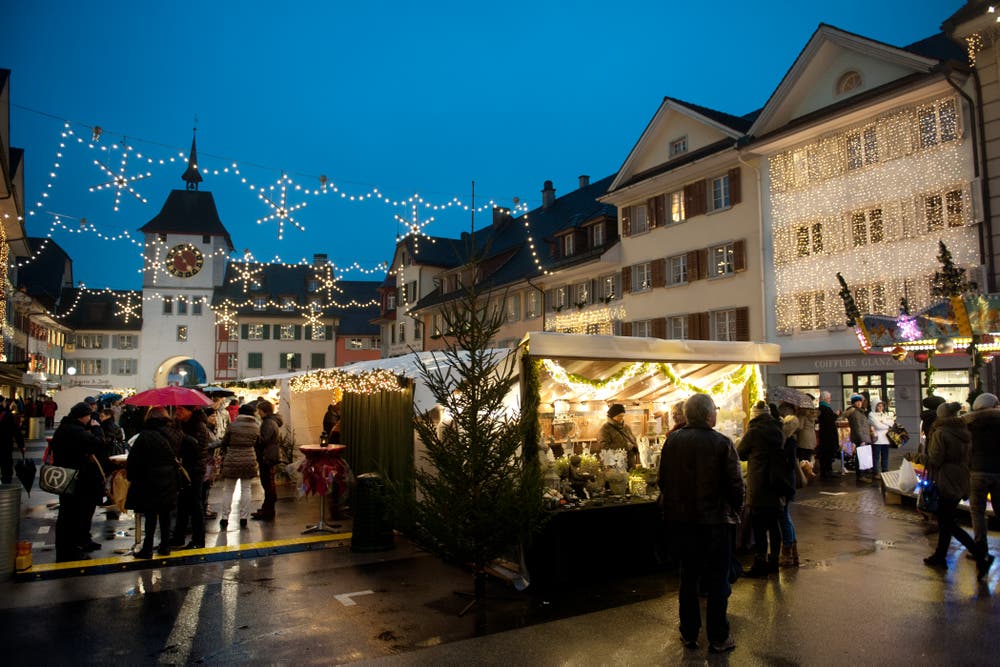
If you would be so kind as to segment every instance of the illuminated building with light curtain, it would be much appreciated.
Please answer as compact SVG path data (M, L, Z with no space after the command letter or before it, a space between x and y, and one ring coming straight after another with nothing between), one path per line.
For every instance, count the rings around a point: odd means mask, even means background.
M954 62L965 60L964 52L941 33L902 49L821 24L753 123L743 154L761 159L765 259L774 269L765 273L765 292L769 304L768 339L782 345L782 363L768 370L769 384L797 386L813 393L828 388L838 404L854 391L868 391L873 401L886 399L905 425L915 429L921 394L921 364L860 353L854 332L847 328L837 278L841 271L862 313L898 314L903 297L914 311L931 304L931 278L937 269L938 241L944 240L958 264L980 281L983 273L979 239L983 208L976 154L974 83L967 68ZM942 380L954 369L964 385L964 359L941 360Z

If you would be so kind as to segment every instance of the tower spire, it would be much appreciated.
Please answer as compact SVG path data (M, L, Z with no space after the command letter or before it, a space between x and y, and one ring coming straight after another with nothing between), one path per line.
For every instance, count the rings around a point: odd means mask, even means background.
M190 151L187 169L181 177L187 184L186 189L197 191L198 185L203 179L197 167L196 136L197 128L195 127L193 131L192 145Z

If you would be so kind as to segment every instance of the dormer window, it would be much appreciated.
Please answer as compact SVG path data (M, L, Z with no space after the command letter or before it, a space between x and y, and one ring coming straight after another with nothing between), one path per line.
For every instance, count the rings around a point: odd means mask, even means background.
M563 255L568 257L573 255L575 251L575 245L574 243L575 237L573 233L563 236Z
M294 311L296 304L295 298L291 296L284 296L282 299L282 310L288 312Z
M597 248L603 246L605 243L605 226L603 222L590 226L591 246L593 248Z
M839 95L843 95L862 86L862 79L859 72L852 70L842 75L838 80L836 87L836 93Z
M683 136L670 142L669 147L669 156L671 159L687 152L688 148L687 137Z

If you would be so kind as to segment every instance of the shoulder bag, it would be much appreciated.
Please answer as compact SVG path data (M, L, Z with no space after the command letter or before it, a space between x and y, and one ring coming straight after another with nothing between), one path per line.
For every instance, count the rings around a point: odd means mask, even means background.
M919 494L918 492L917 507L922 513L933 514L938 513L940 500L939 491L935 482L931 479L926 479L918 484Z
M40 469L39 478L39 486L42 490L59 495L70 495L75 494L78 470L49 464L44 462Z

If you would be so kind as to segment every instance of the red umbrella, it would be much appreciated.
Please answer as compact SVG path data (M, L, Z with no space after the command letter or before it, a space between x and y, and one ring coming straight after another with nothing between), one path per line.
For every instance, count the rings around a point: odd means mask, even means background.
M186 405L207 407L213 405L212 400L203 393L190 388L171 385L166 387L152 389L138 393L124 400L126 405L147 406L182 406Z

